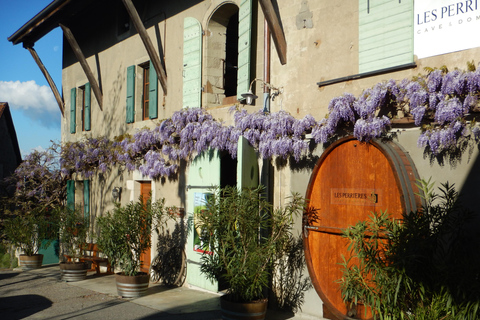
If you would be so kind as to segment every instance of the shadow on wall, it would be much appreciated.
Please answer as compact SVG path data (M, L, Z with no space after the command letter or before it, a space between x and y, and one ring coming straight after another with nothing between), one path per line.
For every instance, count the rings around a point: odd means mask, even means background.
M450 185L446 182L437 181L434 191L437 196L436 200L430 206L426 206L421 210L404 217L403 226L403 231L400 235L401 248L407 273L412 278L437 292L447 288L456 303L480 301L480 257L478 253L480 246L480 209L478 205L479 191L478 187L480 170L480 160L478 156L465 183L461 190L456 190L458 186Z
M171 233L169 229L161 230L157 230L158 237L157 246L150 270L151 281L160 282L170 287L182 286L186 277L186 261L185 246L188 235L188 225L182 216L181 222L175 222L175 227Z
M276 269L277 271L272 282L272 291L269 300L274 302L275 305L281 310L294 313L298 312L304 302L304 296L305 292L313 287L309 276L305 274L306 268L306 264L304 252L302 235L300 234L296 237L291 236L287 253L283 256L278 258Z

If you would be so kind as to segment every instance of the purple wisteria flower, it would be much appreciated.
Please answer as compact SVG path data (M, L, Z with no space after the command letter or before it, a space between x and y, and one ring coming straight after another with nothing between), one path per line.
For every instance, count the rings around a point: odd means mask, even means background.
M354 136L360 141L365 141L367 142L375 138L381 137L387 130L390 123L390 119L385 116L381 117L377 117L370 119L364 120L366 119L360 119L356 121L354 128Z
M468 111L457 97L455 97L448 100L441 101L437 106L437 109L435 115L435 121L442 125L448 122L449 123L462 116Z
M89 177L97 170L105 172L114 164L122 165L128 170L139 170L142 174L155 178L176 174L180 160L189 161L197 155L211 148L228 152L233 159L237 156L237 142L242 134L263 158L281 157L286 159L292 155L296 162L309 152L308 143L304 136L309 132L316 143L325 143L340 132L340 127L351 132L359 140L366 141L386 135L390 127L390 119L384 115L395 116L391 108L395 108L407 115L412 115L417 125L433 123L429 126L423 126L418 142L419 147L428 148L435 154L455 147L459 139L472 139L477 142L480 138L480 131L474 122L464 122L465 115L478 107L480 92L480 70L466 72L458 70L448 72L444 69L434 69L427 75L399 81L391 80L379 83L371 88L365 89L357 98L349 92L330 100L327 117L318 121L310 114L298 120L286 111L267 113L260 110L249 114L246 109L236 110L233 115L235 125L227 126L213 118L211 114L200 108L184 109L174 112L171 118L163 120L153 129L141 129L131 136L127 135L116 141L100 138L65 144L62 148L60 163L62 174L67 176L77 172Z

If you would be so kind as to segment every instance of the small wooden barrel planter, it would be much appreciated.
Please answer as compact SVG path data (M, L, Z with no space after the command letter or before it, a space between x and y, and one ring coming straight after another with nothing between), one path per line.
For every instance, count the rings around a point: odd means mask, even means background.
M116 280L117 292L119 296L126 298L137 298L145 295L147 291L149 285L149 281L150 277L149 274L143 273L138 274L135 276L128 276L118 273L116 275Z
M88 270L88 266L86 262L71 263L67 263L63 262L65 263L60 263L60 267L62 278L63 281L70 282L85 280L87 275Z
M309 212L303 224L304 230L303 234L306 260L309 273L315 288L324 303L323 307L324 317L330 319L368 319L372 316L369 310L366 316L362 305L358 305L356 310L348 310L342 299L339 285L336 281L342 277L341 267L342 255L347 259L350 255L347 249L348 241L342 237L343 230L361 221L367 220L373 212L387 211L395 218L401 218L402 214L414 211L421 206L421 199L416 193L420 192L415 184L418 178L414 164L408 154L398 145L392 142L386 143L375 141L368 143L362 143L352 137L348 137L338 141L326 149L314 168L305 197L310 200L310 207L318 210L314 212Z
M25 254L20 254L19 257L19 265L27 269L37 269L41 267L43 262L43 254L35 254L30 256Z
M262 299L257 301L247 302L232 302L227 299L227 296L223 296L220 298L221 306L221 311L222 319L229 320L261 320L265 319L268 303L268 299Z

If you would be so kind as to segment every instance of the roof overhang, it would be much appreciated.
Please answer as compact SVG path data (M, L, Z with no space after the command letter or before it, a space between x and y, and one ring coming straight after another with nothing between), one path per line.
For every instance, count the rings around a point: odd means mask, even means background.
M25 47L31 47L36 42L55 28L59 26L59 23L65 23L73 16L90 5L94 0L85 0L81 1L69 0L54 0L46 7L25 24L7 39L15 45L21 43L23 43Z

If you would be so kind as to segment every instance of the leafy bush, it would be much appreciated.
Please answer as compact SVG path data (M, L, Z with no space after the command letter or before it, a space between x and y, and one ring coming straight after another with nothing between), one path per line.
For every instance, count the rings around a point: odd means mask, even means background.
M46 249L52 241L49 232L52 223L56 224L56 220L53 215L49 217L53 218L49 220L38 208L27 213L15 212L4 221L4 230L7 241L11 244L21 249L25 254L30 256L38 253L40 248Z
M97 242L99 248L109 259L112 265L120 268L125 275L132 276L138 274L142 261L140 261L140 255L146 251L151 245L151 233L153 228L162 227L171 217L169 214L169 209L164 206L165 199L153 203L149 200L145 205L140 198L137 202L131 202L122 207L117 203L114 210L97 219L98 225L100 230Z
M442 184L439 195L434 193L431 182L422 181L422 187L424 191L425 205L419 210L403 216L402 221L392 219L386 212L374 213L369 220L360 222L345 231L344 236L350 240L349 249L352 253L351 258L343 262L343 276L339 281L344 301L353 308L360 303L373 309L374 318L387 319L477 319L480 305L480 269L474 248L480 245L472 241L466 229L472 221L472 212L466 210L457 203L458 194L453 185Z
M18 262L13 253L14 252L10 252L9 248L10 247L2 243L0 243L0 269L16 268L18 266Z
M223 189L215 189L211 197L207 199L206 209L199 213L197 218L202 231L201 238L205 252L202 256L202 263L201 270L209 279L223 281L229 284L228 294L232 301L251 301L262 298L262 291L268 286L275 257L286 251L290 239L294 215L301 214L304 208L304 202L299 195L293 195L289 203L283 208L273 209L272 205L262 197L263 187L238 191L236 187L227 187Z
M59 212L59 238L63 248L64 252L73 258L74 263L82 254L79 248L86 243L89 222L88 218L84 216L83 210L79 209L73 210L65 208Z

